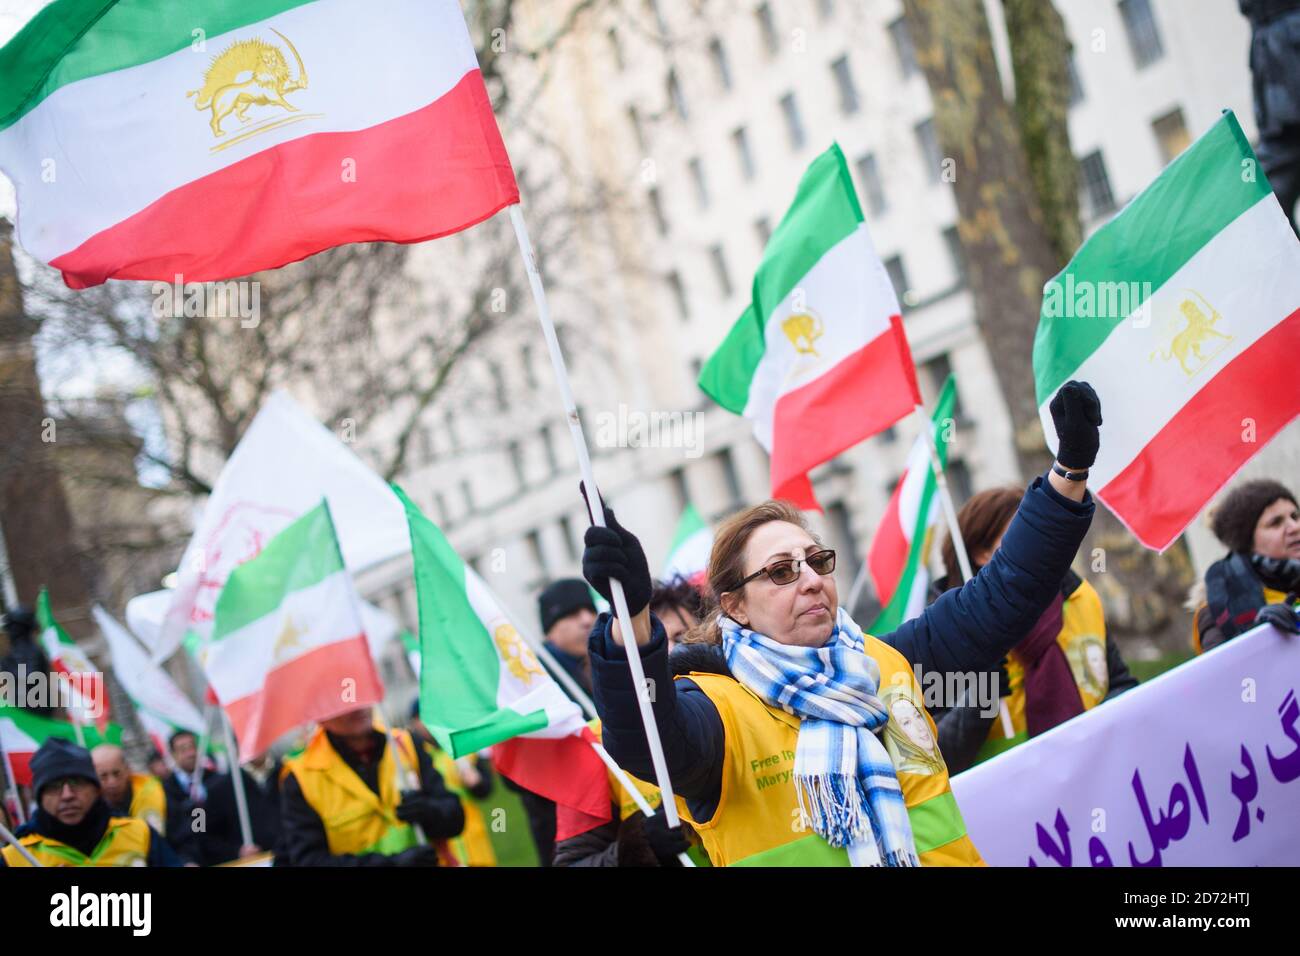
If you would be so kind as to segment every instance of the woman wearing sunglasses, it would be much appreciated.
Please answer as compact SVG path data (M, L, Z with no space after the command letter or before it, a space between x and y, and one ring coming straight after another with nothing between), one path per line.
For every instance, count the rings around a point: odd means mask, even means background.
M942 758L921 759L936 734L915 674L990 670L1019 641L1052 600L1089 525L1094 508L1084 485L1099 448L1100 403L1089 385L1072 381L1061 388L1050 407L1059 442L1057 463L1030 485L997 553L972 581L943 595L921 615L887 636L866 636L839 605L834 552L821 546L796 508L773 500L734 515L717 532L707 575L719 611L705 623L704 639L718 648L711 665L692 652L690 672L673 678L663 627L648 611L651 579L641 543L606 510L607 528L588 528L582 569L589 582L608 599L611 577L623 583L680 812L699 835L713 865L982 865L952 795ZM654 773L618 623L604 613L589 638L594 690L606 748L631 773L651 781ZM912 723L884 732L904 714Z

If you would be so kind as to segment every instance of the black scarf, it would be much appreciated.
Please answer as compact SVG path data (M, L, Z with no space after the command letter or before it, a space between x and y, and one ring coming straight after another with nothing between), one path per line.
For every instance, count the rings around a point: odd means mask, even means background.
M1207 604L1214 623L1228 640L1252 627L1259 609L1266 603L1263 592L1264 586L1287 593L1300 590L1300 562L1293 559L1276 559L1254 554L1232 553L1211 565L1205 576Z
M1251 565L1261 581L1266 587L1286 593L1300 591L1300 560L1287 558L1271 558L1253 552L1250 556Z
M75 849L89 857L106 833L111 814L110 809L102 797L96 800L80 823L73 825L64 824L40 807L36 809L31 826L31 831L60 842Z

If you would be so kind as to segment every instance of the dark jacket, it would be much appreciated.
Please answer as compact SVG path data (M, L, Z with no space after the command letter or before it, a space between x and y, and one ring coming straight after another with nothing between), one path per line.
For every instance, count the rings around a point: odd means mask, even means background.
M101 797L92 807L80 824L73 826L65 825L39 807L30 819L16 830L14 835L19 838L35 833L61 842L88 856L103 837L113 814L108 805ZM178 867L183 864L163 837L150 827L150 842L145 865L151 867ZM0 869L8 865L0 855Z
M308 866L392 866L393 858L379 853L334 855L330 852L325 827L319 816L307 801L295 775L286 774L281 784L281 838L276 850L275 865ZM447 839L459 835L465 826L464 812L459 798L448 790L424 748L415 746L422 792L433 799L433 811L420 823L429 841ZM379 793L378 758L363 765L354 752L333 735L329 735L331 742L344 761L373 792ZM380 739L379 747L387 746L383 733L375 731Z
M992 727L1001 718L998 710L989 716L977 701L970 704L930 710L938 731L940 750L951 776L957 774L972 766ZM1115 640L1105 641L1108 673L1108 690L1103 702L1137 686L1139 682L1128 670ZM1071 570L1066 576L1059 589L1066 600L1082 583L1082 579ZM1006 677L999 672L999 682ZM996 673L1000 670L995 667L989 673ZM984 686L998 686L987 682Z
M1267 173L1272 169L1266 157L1277 139L1287 133L1300 133L1300 0L1239 0L1240 11L1251 21L1252 33L1249 60L1253 82L1254 109L1261 139L1260 157ZM1286 151L1288 160L1294 160L1297 154L1294 142Z
M237 859L243 840L233 776L228 774L219 777L208 790L207 809L207 837L204 847L205 862L210 865ZM280 765L277 760L262 785L244 767L240 768L248 810L253 842L263 850L271 850L276 847L280 834L280 798L279 777Z
M207 837L207 823L205 818L202 830L196 829L198 818L194 811L205 806L205 802L192 800L188 789L181 784L174 772L163 779L162 784L166 800L166 810L165 837L180 858L187 863L204 864L208 856L206 849ZM204 790L209 790L218 778L216 774L204 773Z
M1081 503L1071 501L1052 489L1045 477L1031 484L992 561L970 582L947 593L917 617L882 638L914 665L929 671L976 671L993 667L1020 640L1051 602L1090 524L1094 508L1090 495ZM719 800L725 756L725 739L720 715L708 697L690 679L671 680L664 629L652 614L652 638L641 650L644 672L658 690L652 705L675 792L686 800L695 820L711 818ZM609 638L609 614L602 614L590 638L595 703L602 722L604 746L621 766L642 779L656 779L624 650Z

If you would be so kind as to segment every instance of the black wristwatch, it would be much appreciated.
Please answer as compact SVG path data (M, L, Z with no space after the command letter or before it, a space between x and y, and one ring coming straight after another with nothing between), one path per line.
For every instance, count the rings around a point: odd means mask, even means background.
M1058 475L1069 481L1082 481L1086 480L1089 474L1089 470L1085 469L1077 471L1069 471L1058 462L1054 462L1051 469Z

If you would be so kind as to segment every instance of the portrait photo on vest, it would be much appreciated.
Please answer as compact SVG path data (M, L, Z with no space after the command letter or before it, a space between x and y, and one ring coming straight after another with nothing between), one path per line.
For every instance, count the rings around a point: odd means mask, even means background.
M501 947L610 931L639 945L699 924L752 947L784 941L790 920L755 899L796 898L823 946L834 927L852 944L933 910L950 936L973 941L997 906L1048 937L1150 928L1206 932L1283 925L1300 840L1300 0L0 0L0 946L77 932L219 948L243 937L337 947L415 946L425 922Z

